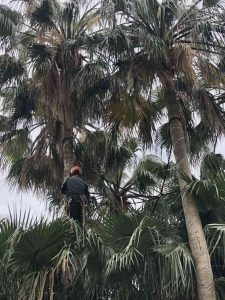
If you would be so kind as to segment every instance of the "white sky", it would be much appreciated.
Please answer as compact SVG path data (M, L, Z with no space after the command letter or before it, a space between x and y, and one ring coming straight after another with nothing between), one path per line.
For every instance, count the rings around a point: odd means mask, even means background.
M11 211L15 210L15 207L18 211L22 210L20 211L30 210L31 214L35 216L37 215L40 216L47 216L46 201L40 197L39 198L35 196L32 192L26 193L19 192L17 188L16 187L12 189L6 182L5 178L7 174L0 173L0 219L9 215L9 207Z
M10 207L10 211L11 210L15 209L23 211L30 209L31 213L39 216L48 214L46 207L46 201L36 196L32 192L26 193L19 192L15 187L12 191L5 181L6 174L0 173L0 218L8 216ZM216 152L225 155L225 139L224 139L218 143L217 147ZM7 0L0 0L0 4L7 4L10 2Z

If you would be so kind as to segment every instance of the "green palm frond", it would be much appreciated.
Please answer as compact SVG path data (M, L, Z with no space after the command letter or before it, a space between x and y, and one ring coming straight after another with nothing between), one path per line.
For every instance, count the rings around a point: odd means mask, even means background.
M98 119L103 108L103 102L100 98L104 98L109 88L105 85L106 90L102 85L108 71L108 66L104 62L100 60L95 60L97 61L87 63L80 67L80 69L74 71L73 85L81 87L76 92L71 95L71 99L75 106L79 108L79 113L75 114L75 119L78 120L77 124L82 124L82 120L90 118L95 120Z
M56 141L49 139L46 133L46 127L43 127L40 133L34 141L30 141L30 136L27 128L24 129L14 130L2 136L3 145L5 148L2 154L2 162L4 167L6 155L8 155L9 172L7 178L9 182L14 188L18 187L26 190L30 189L47 194L46 193L47 190L51 191L54 189L58 190L60 185L61 185L63 173L61 152L56 147ZM18 137L21 136L21 137L18 143Z
M53 160L46 156L42 156L42 158L38 160L36 155L29 157L24 157L20 159L15 161L11 166L7 179L12 187L18 187L23 190L35 190L36 192L45 193L47 189L57 188L61 184L62 180L61 178L62 174L60 176L61 170L59 172L59 166L56 165Z
M188 177L184 174L181 174L182 178L186 181L187 185L186 188L186 192L190 193L191 195L195 197L199 210L204 213L208 211L212 211L217 212L218 218L220 214L219 212L223 213L225 188L224 190L225 182L225 177L224 170L220 170L213 174L213 173L209 176L199 180L193 177L192 179ZM207 170L207 166L205 162L203 162L202 168L203 172L206 169L209 173L209 169ZM214 158L214 163L214 166L216 162L216 158Z
M6 135L1 136L1 140L2 142L4 155L8 157L9 160L13 163L22 158L27 150L29 146L31 143L31 141L29 137L27 129L25 128L26 129L22 129L14 131L14 133L11 138Z
M21 272L25 270L30 272L34 272L42 270L52 265L56 255L60 252L64 245L64 241L68 238L70 227L68 223L59 219L54 221L49 224L44 220L34 223L34 225L26 231L20 233L20 237L16 243L14 251L10 263L11 267L16 271L21 270Z
M144 217L137 226L129 237L128 243L124 249L118 253L114 254L108 262L107 265L107 273L109 274L116 271L117 269L122 270L122 269L131 270L132 266L136 265L140 268L140 260L143 259L143 255L148 247L152 247L155 243L156 236L154 232L154 228L155 227L151 228L152 224L152 220L148 217ZM135 220L135 217L127 215L125 220L130 218L130 221ZM131 224L134 225L135 223Z
M190 158L193 163L193 164L200 160L209 150L209 144L213 143L215 138L209 127L207 123L202 121L197 124L197 125L190 128L188 132L189 138L189 142Z
M112 28L107 28L105 33L101 34L103 35L96 33L96 37L99 41L99 46L97 47L104 49L108 49L110 50L110 54L113 58L114 55L116 58L121 56L123 57L123 53L125 52L127 48L133 51L132 49L137 45L137 38L136 40L134 33L132 36L132 32L133 28L128 26L128 27L124 25L116 25ZM128 35L126 32L127 28L128 30ZM130 28L130 33L129 31Z
M224 284L225 278L223 277L222 277L215 279L216 291L217 300L218 299L219 299L223 300L224 296Z
M40 90L36 87L32 81L24 81L20 83L20 84L17 88L15 95L13 109L11 118L13 123L14 122L19 121L19 120L24 119L30 122L34 114L34 112L37 106L37 100L40 93Z
M41 1L36 3L32 12L31 13L31 25L39 27L43 30L48 29L55 28L56 24L55 22L57 19L60 8L59 3L55 0L43 0Z
M138 188L139 190L143 192L150 191L150 193L154 193L155 188L160 185L161 180L165 180L171 177L172 171L169 166L168 166L163 162L156 156L152 155L148 155L143 158L139 163L137 167L134 172L135 184Z
M121 214L116 217L117 216L108 216L104 221L103 226L100 226L98 230L96 231L102 232L101 236L104 242L106 243L117 251L122 251L128 245L130 237L135 229L139 224L141 220L141 216L137 215L139 214L134 214L129 213L125 214Z
M25 71L23 64L17 59L7 54L4 54L0 56L0 82L2 86L6 84L16 83L17 81L18 80L24 75Z
M217 174L224 171L225 167L225 162L224 158L221 154L209 153L205 155L204 156L201 163L201 178L204 179L208 178L212 180L213 180L216 178Z
M118 216L118 217L105 220L105 226L99 228L104 242L108 244L114 249L115 253L112 252L111 257L107 262L106 267L106 273L108 280L123 273L127 274L127 281L132 280L131 277L141 270L144 270L143 276L148 282L147 284L152 286L150 290L144 285L145 292L153 297L154 291L162 296L169 295L174 299L180 295L188 299L188 295L194 295L195 281L193 272L194 268L190 252L186 245L176 241L174 235L169 238L164 239L163 232L160 235L160 222L156 223L154 220L147 216L143 216L135 214L127 214ZM161 280L156 276L160 271ZM150 275L154 269L154 277ZM131 293L132 287L129 288ZM138 286L138 278L136 283Z
M28 49L30 54L31 59L34 60L34 71L36 72L37 76L38 77L42 77L50 68L52 64L53 53L53 49L47 45L34 43L35 44L30 45Z
M207 232L209 239L209 246L212 252L216 251L214 250L222 251L222 253L220 254L224 255L225 246L224 243L225 238L224 233L225 235L225 228L224 224L209 224L208 226L207 224L206 231ZM220 244L219 248L218 245L218 244Z
M222 107L214 101L213 96L210 94L205 93L207 92L200 92L199 97L199 113L201 117L203 122L210 124L210 126L214 132L219 134L224 133L225 120L224 111Z
M139 165L141 166L139 167L147 170L159 178L163 179L165 176L165 170L167 167L167 165L155 155L147 155L149 156L145 156L144 159L141 160ZM167 174L168 178L170 175L171 174Z
M104 244L103 241L100 236L92 232L87 235L87 249L85 255L85 262L86 266L85 275L85 284L86 288L90 291L90 294L93 293L94 288L98 286L99 284L103 286L106 281L106 278L104 278L105 273L104 271L106 263L111 256L113 255L114 251L112 248L107 245Z
M171 145L171 140L169 128L169 123L165 123L157 130L156 137L156 142L161 148L161 149L165 147L168 151L170 149Z
M220 0L204 0L203 3L205 5L208 7L214 6L218 4L220 4Z
M21 17L21 16L17 11L11 10L8 6L2 5L0 5L0 35L1 39L6 39L4 38L10 37L15 33L16 27L18 24Z
M47 220L41 219L30 223L28 227L21 223L16 225L16 232L9 237L10 244L10 250L5 257L6 263L3 270L10 272L11 284L12 289L17 286L16 291L21 299L34 297L36 295L39 299L43 299L45 293L53 294L56 287L56 282L63 289L71 282L79 271L78 265L80 261L75 257L68 239L71 238L71 241L76 240L76 245L73 249L80 251L81 240L79 240L81 235L80 229L68 219L59 219L49 222ZM20 278L17 278L17 274L20 274ZM59 295L63 294L62 290Z
M23 124L23 127L29 127L33 125L34 110L37 108L37 98L40 93L39 89L32 84L32 82L24 80L16 87L18 88L13 87L9 87L4 89L1 93L2 99L2 112L8 115L8 119L7 117L8 127L4 128L3 126L1 131L5 131L5 133L11 128L11 130L15 129L19 124ZM33 128L28 128L31 129Z
M162 280L162 286L166 289L162 291L166 294L168 292L175 296L179 297L179 293L186 297L186 299L195 299L195 285L194 274L193 269L194 271L194 265L189 248L184 244L172 244L168 245L159 246L155 247L155 251L160 255L159 261L161 265L160 269L162 273L161 272Z
M9 218L1 219L0 222L0 239L1 243L0 252L0 260L2 260L7 254L8 249L9 251L12 236L13 236L18 229L19 228L28 228L33 222L33 218L30 214L30 211L26 211L22 213L22 211L17 212L15 208L13 211L9 211Z

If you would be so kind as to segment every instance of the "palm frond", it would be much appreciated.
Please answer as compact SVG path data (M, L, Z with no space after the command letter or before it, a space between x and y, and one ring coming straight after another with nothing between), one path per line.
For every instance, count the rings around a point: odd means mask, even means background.
M202 121L205 125L210 127L215 132L219 134L224 133L225 119L223 108L220 105L215 102L213 95L205 90L199 90L198 93L198 111L202 120Z
M43 0L41 1L36 3L36 4L30 14L31 14L31 25L39 27L43 30L47 29L48 30L52 28L55 28L56 24L55 20L57 20L60 9L59 3L55 0Z
M23 64L17 59L7 54L4 54L0 56L0 82L3 87L5 84L9 84L16 83L24 74L25 70Z
M160 256L159 260L161 265L162 286L166 289L162 291L166 294L167 292L173 295L179 297L179 293L183 295L188 299L195 299L195 292L194 275L193 271L194 269L194 265L189 248L184 244L173 244L171 245L166 245L155 247L155 250ZM173 279L171 282L171 277Z
M212 180L213 180L216 178L217 174L224 171L225 167L225 162L224 158L221 154L209 153L207 154L205 154L202 160L201 165L200 172L201 170L201 178L204 179L208 178Z
M58 219L48 224L46 220L42 220L39 222L34 223L34 225L26 231L22 232L15 246L14 253L11 259L10 263L12 268L16 271L20 270L34 272L42 270L48 266L52 264L55 257L60 251L64 245L64 241L67 237L69 233L70 228L68 224L62 220Z
M15 33L16 27L18 24L21 17L21 16L17 11L11 10L8 6L4 5L0 5L0 37L3 39L10 37Z
M212 63L208 60L203 58L199 58L198 64L199 62L200 75L205 83L210 87L210 85L215 86L219 86L224 84L225 82L225 76L217 66Z

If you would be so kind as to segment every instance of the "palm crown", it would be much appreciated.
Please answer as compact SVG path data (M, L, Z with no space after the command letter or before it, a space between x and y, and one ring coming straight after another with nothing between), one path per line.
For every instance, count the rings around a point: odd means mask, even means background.
M78 2L64 3L46 0L23 3L21 14L1 5L0 12L1 37L5 54L1 55L0 67L1 93L4 100L3 106L6 116L1 116L3 153L12 163L10 177L19 179L22 186L34 185L45 190L57 187L75 159L90 166L100 175L93 181L93 171L90 175L97 191L119 207L125 207L127 198L156 196L154 190L161 186L172 186L172 195L178 194L183 209L191 253L185 245L174 246L172 239L157 239L161 233L160 228L153 229L151 217L125 214L121 216L121 220L134 225L134 231L128 233L129 241L112 245L106 223L113 229L121 222L118 215L118 222L102 217L103 225L95 222L96 232L89 231L84 239L89 253L82 251L78 257L86 263L77 279L76 292L83 280L88 289L82 293L95 299L101 292L98 287L102 283L111 285L104 296L120 297L127 289L127 284L119 287L110 281L117 271L128 274L133 293L128 293L132 298L145 291L145 296L158 298L165 294L174 299L184 297L189 293L194 297L194 289L192 269L195 265L198 299L216 299L209 253L201 222L200 215L210 209L210 205L199 205L199 199L216 190L215 202L219 203L223 196L223 176L197 181L192 177L188 154L197 138L204 134L204 141L216 141L224 132L223 95L221 91L224 85L223 60L219 63L224 41L224 27L222 7L218 1L205 1L202 5L198 2L188 7L180 1L119 1L109 0L101 1L101 7L96 6L80 14ZM22 242L26 243L32 234L39 235L39 230L48 236L52 226L44 222L23 230L11 245L12 255L6 256L6 261L13 264L14 270L22 270L25 275L32 269L36 275L28 275L27 280L19 282L21 295L25 295L27 286L33 286L32 293L36 291L35 282L38 289L40 298L51 290L54 279L61 278L65 294L76 275L74 266L81 260L74 259L74 254L80 251L80 239L76 240L76 245L65 235L65 248L59 243L52 251L56 256L50 258L51 263L45 262L40 266L41 252L36 242L33 262L20 255ZM128 181L124 181L124 170L134 156L138 143L131 139L121 140L125 128L130 132L137 130L143 143L148 146L153 143L153 132L161 125L159 139L163 144L173 148L177 168L175 172L172 164L166 164L147 158L141 162ZM86 151L79 149L80 143L73 144L75 130L84 129L86 121L97 122L109 129L107 133L97 131L93 135L97 136L97 144L89 144L91 133L82 145L90 148ZM156 288L156 281L150 281L149 265L158 254L164 256L159 271L166 270L162 274L160 284ZM167 216L159 209L165 209L164 203L156 207L158 213L174 230L174 222L178 221L180 231L184 227L182 215ZM100 148L104 153L96 166L92 162ZM104 28L90 29L101 18L105 24ZM145 240L146 232L150 234L148 249L142 244L141 237ZM146 277L155 289L153 293L146 291ZM168 256L174 261L174 254L178 259L171 270L168 266ZM93 261L94 254L98 259L98 263L101 267L101 272L96 271ZM32 142L31 132L39 127L37 138ZM168 200L171 194L165 195L161 189L158 198ZM162 116L166 111L169 119L165 126ZM209 230L215 230L213 239L217 236L217 226L210 226ZM145 271L141 276L135 271L141 267ZM68 232L74 232L70 225L65 221ZM98 225L106 236L99 237ZM176 278L175 284L167 279L172 276ZM145 205L142 210L149 213L149 206ZM186 240L186 233L181 232L181 239ZM202 169L203 175L207 165L207 158ZM105 271L108 281L104 281L102 275ZM93 289L89 283L91 279L95 282ZM161 248L160 244L166 245L167 250ZM19 140L21 148L15 149ZM42 243L43 233L38 240ZM59 248L63 251L57 256ZM175 173L179 181L174 180ZM216 244L220 242L220 234ZM52 225L57 228L57 222ZM158 265L153 266L158 271Z

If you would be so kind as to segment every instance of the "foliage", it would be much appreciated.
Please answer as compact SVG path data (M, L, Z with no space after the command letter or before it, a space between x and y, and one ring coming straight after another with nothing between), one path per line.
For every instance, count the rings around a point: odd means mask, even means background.
M0 82L1 114L0 119L1 167L9 170L7 179L12 185L47 195L51 208L62 208L62 198L59 192L64 175L65 155L64 147L67 140L72 143L72 154L84 170L83 174L99 202L90 209L85 228L81 228L74 222L66 217L50 220L31 219L29 215L11 216L0 221L0 298L13 299L136 299L196 299L196 286L195 267L189 247L182 206L178 177L186 181L185 192L194 197L207 235L217 290L218 299L224 299L224 212L225 162L222 155L211 153L211 149L225 133L224 95L224 9L222 1L197 1L191 5L179 0L175 1L103 0L96 4L76 1L62 2L54 0L32 1L22 0L20 5L0 6ZM167 120L167 90L175 92L187 150L194 168L200 163L200 176L190 178L178 170L173 162L170 129L171 120ZM153 147L167 149L167 162L150 153Z

